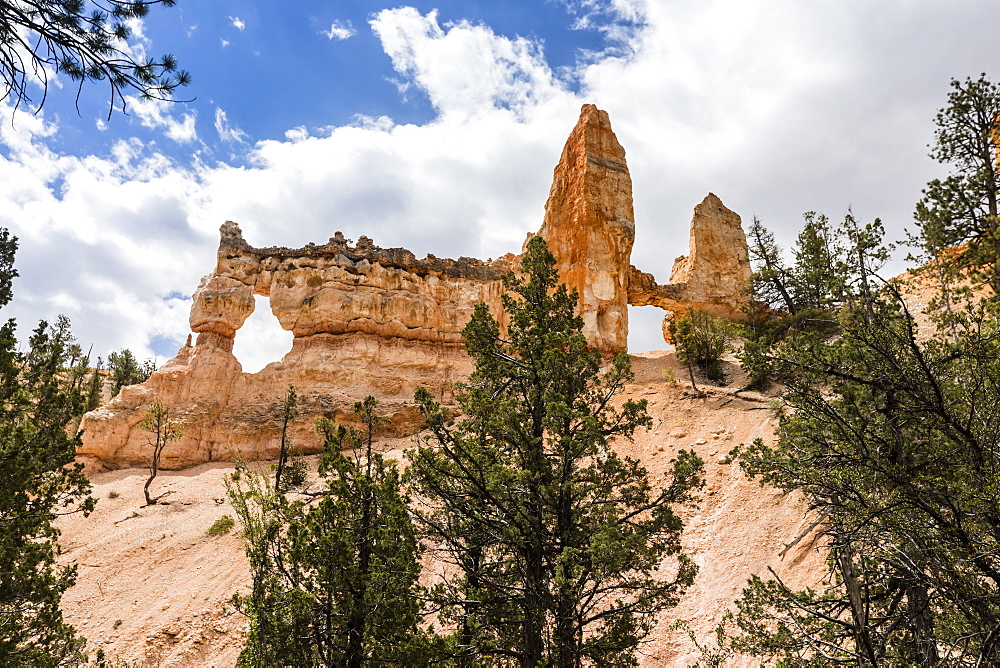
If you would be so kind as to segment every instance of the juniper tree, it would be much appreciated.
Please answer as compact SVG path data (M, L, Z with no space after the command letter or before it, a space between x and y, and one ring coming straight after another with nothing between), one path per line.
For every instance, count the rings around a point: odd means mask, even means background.
M752 579L737 606L735 649L794 665L927 665L972 666L995 665L1000 661L1000 444L1000 330L996 304L988 304L955 320L958 336L918 340L916 324L902 300L888 288L866 310L861 304L842 315L841 332L834 340L806 333L785 342L774 355L795 369L783 401L793 409L781 418L776 445L768 446L758 439L740 454L745 470L771 486L801 493L819 515L829 551L829 580L819 589L795 591L774 577Z
M60 596L75 582L76 568L56 566L58 529L51 524L58 515L74 512L89 513L96 501L88 495L90 486L79 464L73 464L79 439L66 428L82 410L86 361L71 367L68 353L73 342L68 320L60 317L54 325L41 322L28 339L26 350L21 350L16 337L16 323L10 319L0 327L0 565L0 664L15 666L54 666L79 660L82 641L62 618ZM0 229L0 307L10 302L16 239Z
M519 276L505 275L502 307L509 324L504 335L485 305L479 303L462 336L476 367L468 381L457 386L457 399L464 417L455 424L426 390L416 396L433 436L409 455L407 478L418 502L414 510L422 535L448 567L433 594L444 621L455 627L455 653L458 663L532 666L631 665L639 643L649 633L656 613L672 605L692 582L697 568L680 548L681 522L671 507L690 501L701 482L702 461L692 453L680 451L664 479L652 479L638 461L616 454L610 439L628 437L649 423L645 401L616 401L615 397L632 377L627 355L621 354L605 366L599 351L588 346L575 310L578 297L559 284L554 259L540 236L528 241Z
M721 366L721 359L727 349L728 328L725 322L718 318L714 318L704 311L693 309L670 323L670 331L676 350L677 359L688 369L693 391L698 392L695 382L694 368L698 367L710 381L721 383L725 381L725 376Z
M250 632L239 665L346 666L423 665L432 642L432 634L418 630L420 618L418 545L400 486L396 465L373 449L380 418L374 398L367 397L353 408L365 428L361 431L322 420L317 427L324 436L324 453L318 473L325 486L315 502L289 501L284 494L273 489L265 477L248 472L228 481L229 493L244 529L253 582L251 594L236 597L236 604L249 616Z

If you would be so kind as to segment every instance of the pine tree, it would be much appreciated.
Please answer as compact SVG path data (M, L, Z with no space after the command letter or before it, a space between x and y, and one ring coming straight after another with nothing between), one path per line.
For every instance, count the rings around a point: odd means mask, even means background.
M952 165L952 173L944 179L935 179L928 184L915 212L917 231L910 241L922 251L920 258L925 262L939 258L953 273L970 269L977 280L990 285L995 293L1000 293L1000 191L1000 87L982 74L978 79L952 80L947 106L938 111L935 121L937 128L930 156L939 162ZM966 252L956 253L943 251L961 244L967 244Z
M123 387L144 382L156 369L155 362L150 359L140 362L128 348L119 351L110 353L108 357L108 368L110 372L112 388L111 393L112 397L117 396Z
M76 567L56 567L58 531L51 523L58 515L78 511L89 513L96 501L87 495L91 486L74 460L78 439L67 431L67 425L83 411L82 386L87 364L70 365L69 352L73 342L68 320L60 317L53 327L42 321L30 336L26 352L19 351L15 321L9 320L0 327L0 565L0 664L14 666L54 666L78 660L83 642L63 620L59 605L62 594L74 583ZM0 230L0 307L10 302L16 240L5 230Z
M751 261L755 269L751 277L751 288L753 298L776 308L781 308L794 315L798 309L791 293L791 275L781 257L781 250L775 241L773 234L765 228L755 215L748 234L748 248Z
M798 309L811 308L828 308L842 303L846 295L845 275L849 272L844 259L844 249L825 215L813 212L804 213L805 224L797 238L793 253L795 261L792 273L792 297Z
M326 487L315 504L287 500L284 494L273 489L265 476L246 472L229 482L229 493L244 528L254 587L249 595L236 597L237 604L250 618L250 633L239 665L345 666L422 665L432 636L418 629L420 606L417 581L420 572L417 541L400 486L396 465L373 450L376 431L381 422L372 396L355 404L355 413L366 429L362 432L322 420L318 427L325 437L325 452L318 472Z
M819 515L830 554L828 584L819 590L794 591L776 578L753 578L738 604L734 649L796 665L914 665L985 666L1000 662L1000 360L1000 325L996 304L988 304L955 320L958 336L918 340L916 325L901 299L888 288L866 307L860 304L843 315L841 334L833 340L807 333L785 342L774 354L795 369L783 401L793 409L781 418L777 445L768 446L758 439L743 450L740 463L763 483L802 494Z
M540 236L529 240L521 266L523 277L506 276L502 305L510 324L502 337L497 319L480 303L462 335L476 366L469 380L458 387L457 396L464 418L455 424L425 390L416 395L433 435L429 443L409 453L408 480L417 497L415 512L422 535L450 567L433 593L444 620L455 627L455 654L460 665L492 664L529 666L632 665L638 644L650 631L655 613L672 605L692 582L697 568L680 550L681 523L671 506L690 501L701 483L702 462L692 453L680 451L666 480L652 481L638 461L619 456L608 443L612 437L627 438L649 422L644 401L618 404L613 400L631 378L627 354L619 355L603 372L600 352L588 346L575 313L576 295L559 284L554 259ZM667 577L658 572L664 561L674 566Z
M16 109L23 103L35 104L30 92L35 85L41 85L42 94L33 111L39 111L47 98L50 73L65 74L71 81L78 82L77 95L84 82L103 82L108 86L110 97L109 115L118 106L124 111L126 94L133 91L146 99L170 99L176 88L190 83L190 74L178 69L176 57L165 55L161 59L138 58L126 42L131 35L130 21L145 17L154 5L172 6L175 0L6 0L0 4L0 99L10 99Z

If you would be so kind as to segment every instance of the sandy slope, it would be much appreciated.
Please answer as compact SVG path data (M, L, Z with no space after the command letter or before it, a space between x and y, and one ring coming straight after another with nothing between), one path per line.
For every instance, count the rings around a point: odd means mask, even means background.
M148 666L232 666L243 639L244 619L228 603L232 593L246 586L249 574L238 532L213 538L206 535L207 527L224 514L234 514L225 499L224 476L233 470L230 464L206 464L186 471L161 473L152 486L170 505L143 507L142 487L147 472L135 469L95 474L92 479L99 506L90 518L72 517L61 519L63 562L79 564L79 581L63 599L67 619L88 638L92 649L100 647L112 655ZM723 458L733 446L759 437L770 438L775 424L765 396L734 397L727 388L714 388L700 399L671 379L682 377L671 353L649 353L632 358L637 381L626 390L630 397L648 399L654 427L619 447L622 452L641 458L654 475L662 474L678 448L695 449L706 461L708 485L699 508L686 512L685 544L701 568L697 583L678 607L664 616L642 653L642 666L684 666L697 655L689 639L669 627L677 619L685 619L705 639L751 573L764 573L769 565L794 584L816 582L822 572L822 560L807 538L779 558L779 551L811 521L798 499L761 488ZM405 440L388 444L396 451L408 444Z

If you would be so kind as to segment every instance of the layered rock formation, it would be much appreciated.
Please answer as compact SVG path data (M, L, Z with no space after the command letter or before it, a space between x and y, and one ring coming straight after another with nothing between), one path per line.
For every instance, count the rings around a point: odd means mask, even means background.
M148 463L148 434L136 427L153 401L166 405L184 436L164 451L163 468L181 468L207 461L275 458L279 442L282 400L289 384L297 387L300 417L293 427L292 440L304 453L322 448L311 426L319 416L349 423L354 401L373 394L399 435L420 425L412 399L415 389L425 386L446 402L451 399L453 383L469 374L472 365L461 344L461 332L477 302L486 303L502 319L499 307L503 274L519 266L513 254L497 260L418 258L403 248L380 248L364 235L353 245L338 232L327 243L299 248L254 248L244 240L236 223L223 224L215 271L203 279L194 296L189 325L197 337L142 385L129 387L107 405L84 416L81 456L107 468ZM627 349L628 305L654 304L674 314L696 306L727 317L737 317L749 274L746 244L738 218L712 194L694 210L690 255L676 261L671 284L663 286L629 264L635 229L630 178L623 151L611 128L607 113L586 104L556 167L541 231L556 257L563 280L578 290L587 339L608 355ZM291 352L254 375L245 373L232 353L234 335L254 309L254 295L265 296L282 327L294 334Z
M742 308L750 302L749 285L751 270L747 243L739 215L727 208L715 194L711 193L695 208L691 224L689 254L674 260L669 285L658 285L652 275L630 267L628 303L632 305L654 305L667 310L663 325L664 339L670 342L668 327L673 318L691 309L703 310L714 316L737 320L744 319Z
M180 468L207 461L275 458L279 444L282 399L289 384L298 389L300 416L291 438L305 452L316 452L321 446L311 426L319 416L349 423L354 402L368 395L376 396L383 411L393 417L397 432L407 432L420 422L411 400L417 387L426 387L448 402L454 382L467 375L472 365L461 344L461 331L478 302L498 305L502 287L500 276L512 267L513 255L488 263L468 258L418 260L405 248L379 249L364 236L353 246L339 233L326 244L299 248L254 248L244 240L235 222L222 225L216 270L202 279L193 299L190 324L197 337L142 385L127 387L109 404L84 416L81 455L108 465L138 465L148 461L147 434L136 427L153 400L168 406L184 437L164 451L163 468ZM255 308L254 294L270 297L270 308L284 328L294 334L291 352L254 375L245 373L232 353L235 333Z
M629 272L621 270L629 265L635 230L631 181L623 150L612 130L608 114L592 105L584 105L579 121L567 141L555 171L539 235L545 238L556 259L562 282L578 290L585 334L593 346L610 355L627 349Z

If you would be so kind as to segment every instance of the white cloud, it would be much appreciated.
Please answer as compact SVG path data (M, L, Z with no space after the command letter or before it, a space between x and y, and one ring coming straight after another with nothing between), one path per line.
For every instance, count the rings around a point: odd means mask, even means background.
M472 24L466 21L440 26L436 10L424 15L412 7L382 10L371 21L371 27L382 43L383 49L391 57L395 70L425 92L436 109L444 116L455 114L464 116L500 107L520 112L560 95L563 91L546 62L540 44L524 38L508 38L496 35L488 26Z
M178 103L155 99L143 99L133 96L126 96L126 103L128 111L136 117L144 127L163 130L167 137L179 143L191 143L197 139L196 122L196 115L194 111L182 113L179 120L172 112L180 108Z
M342 22L334 21L328 30L320 32L330 40L336 40L340 41L348 39L356 34L356 33L350 21Z
M239 31L243 31L246 27L246 23L241 19L239 17L229 16L230 24Z
M220 139L225 142L230 143L243 143L247 138L247 134L237 127L229 124L226 112L219 108L216 108L214 125Z
M230 45L230 43L229 41L224 39L220 39L220 41L222 48L224 48Z

